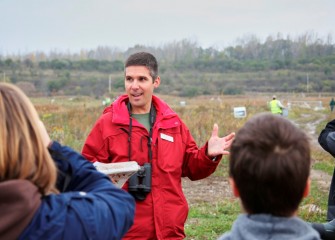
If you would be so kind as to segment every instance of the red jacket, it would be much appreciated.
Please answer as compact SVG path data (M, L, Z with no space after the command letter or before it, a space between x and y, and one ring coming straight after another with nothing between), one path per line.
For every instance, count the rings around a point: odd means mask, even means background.
M156 110L156 120L153 127L152 144L152 186L151 191L144 201L136 201L136 211L134 224L123 239L185 239L184 226L188 213L188 205L185 197L182 191L181 177L187 177L192 180L196 180L204 178L208 176L214 172L220 161L213 161L206 156L207 142L203 147L199 149L188 129L175 112L164 102L157 97L153 96L152 100ZM127 94L120 97L110 106L105 109L103 115L98 119L86 140L82 153L89 161L110 162L121 162L129 160L128 154L129 144L128 146L129 115L126 104L128 100ZM148 136L149 134L145 127L133 119L132 127L131 148L131 154L132 160L136 160L140 165L149 162L148 155L147 138L142 136ZM128 186L127 183L123 188L127 190Z

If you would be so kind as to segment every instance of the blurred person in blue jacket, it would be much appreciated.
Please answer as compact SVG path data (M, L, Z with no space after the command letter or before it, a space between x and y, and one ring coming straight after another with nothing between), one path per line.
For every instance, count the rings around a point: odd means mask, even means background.
M0 239L121 239L133 223L135 204L133 197L125 191L114 186L108 176L97 171L94 166L81 155L70 148L51 140L33 105L25 94L14 85L7 83L0 83L0 231Z

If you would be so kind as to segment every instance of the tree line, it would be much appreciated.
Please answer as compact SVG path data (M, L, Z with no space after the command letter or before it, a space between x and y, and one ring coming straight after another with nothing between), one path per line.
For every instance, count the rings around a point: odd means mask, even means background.
M51 52L47 54L42 52L36 52L23 55L14 55L0 56L0 72L5 73L8 81L15 82L23 81L31 83L37 90L55 94L86 94L99 96L106 91L107 78L113 77L113 90L121 90L123 86L123 67L124 61L130 54L140 51L149 51L157 57L160 65L160 75L166 84L159 90L163 93L171 93L183 96L192 96L202 94L238 94L244 91L305 91L305 79L307 73L310 81L309 91L335 91L335 47L331 34L322 39L313 33L305 33L293 40L289 36L285 38L279 34L275 37L269 36L262 43L256 36L251 35L238 40L235 45L221 49L215 48L202 48L196 42L186 39L169 43L158 47L136 45L124 51L109 47L100 46L94 50L83 50L78 53L71 53ZM90 91L88 87L93 84L97 85Z

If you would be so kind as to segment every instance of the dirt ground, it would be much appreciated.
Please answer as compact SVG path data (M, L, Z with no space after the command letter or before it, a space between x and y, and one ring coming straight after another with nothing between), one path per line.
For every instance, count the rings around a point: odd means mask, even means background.
M210 176L206 178L198 181L191 181L187 178L183 178L182 182L185 195L190 206L202 202L207 202L211 203L221 201L221 200L233 197L227 178L215 176ZM318 147L320 147L317 141L318 134L315 129L318 123L323 120L327 116L320 114L316 121L305 124L297 123L300 121L294 122L298 125L304 129L310 136L312 140L312 144ZM328 191L332 175L331 176L321 171L315 170L311 170L311 178L318 183L319 186L326 191Z
M212 203L220 201L229 197L232 197L232 193L227 179L222 177L216 176L210 176L204 179L196 181L191 181L187 178L182 179L184 193L188 202L190 206L201 202L205 202Z

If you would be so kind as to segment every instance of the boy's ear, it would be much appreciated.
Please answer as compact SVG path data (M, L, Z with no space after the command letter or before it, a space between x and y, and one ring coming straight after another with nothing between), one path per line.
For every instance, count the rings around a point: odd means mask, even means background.
M229 177L229 182L232 190L235 197L239 197L240 196L239 191L236 186L235 182L233 178Z
M308 196L310 191L311 180L312 179L308 178L306 184L303 194L303 196L304 198Z

